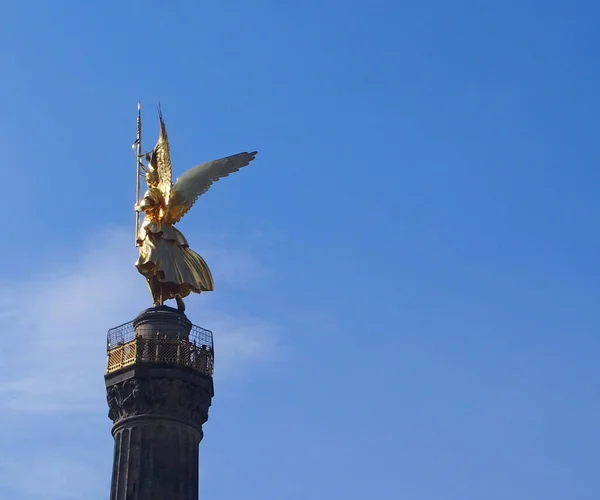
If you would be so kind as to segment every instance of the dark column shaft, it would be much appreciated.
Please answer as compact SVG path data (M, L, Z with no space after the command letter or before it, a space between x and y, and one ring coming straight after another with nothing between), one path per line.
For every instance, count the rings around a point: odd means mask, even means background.
M114 422L113 431L115 447L111 493L111 500L198 500L198 474L199 444L203 437L202 424L206 422L212 395L212 378L181 367L136 364L131 368L112 377L107 375L110 415Z
M198 446L201 438L197 431L180 424L162 420L136 420L122 426L114 431L115 445L115 458L113 469L111 500L198 500Z

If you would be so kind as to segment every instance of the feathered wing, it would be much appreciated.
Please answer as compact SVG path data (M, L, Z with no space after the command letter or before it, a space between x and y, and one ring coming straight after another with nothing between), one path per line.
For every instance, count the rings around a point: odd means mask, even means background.
M157 171L159 179L159 183L158 187L161 191L165 200L169 200L172 184L172 168L170 154L170 148L165 124L163 120L162 114L159 110L160 131L158 140L152 152L151 164Z
M208 190L213 183L246 166L255 158L257 151L249 153L245 152L220 159L211 161L194 167L183 174L176 182L171 191L167 207L165 220L173 224L179 221L189 210L198 198Z

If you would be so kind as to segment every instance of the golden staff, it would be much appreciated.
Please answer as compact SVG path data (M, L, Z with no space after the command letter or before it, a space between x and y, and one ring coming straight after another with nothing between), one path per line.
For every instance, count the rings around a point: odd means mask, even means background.
M141 145L141 105L142 104L138 103L137 128L137 134L136 141L134 145L137 147L136 152L136 169L137 173L136 180L136 207L140 202L140 182L142 162ZM139 236L140 212L136 209L135 238L135 246L138 247Z

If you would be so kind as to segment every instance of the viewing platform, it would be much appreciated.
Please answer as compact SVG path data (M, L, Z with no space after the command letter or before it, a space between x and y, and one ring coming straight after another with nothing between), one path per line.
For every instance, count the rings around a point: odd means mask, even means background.
M140 314L136 319L109 330L107 337L107 373L112 373L135 364L183 365L210 377L213 377L214 361L213 336L212 332L192 324L185 315L175 309L165 306L148 309Z

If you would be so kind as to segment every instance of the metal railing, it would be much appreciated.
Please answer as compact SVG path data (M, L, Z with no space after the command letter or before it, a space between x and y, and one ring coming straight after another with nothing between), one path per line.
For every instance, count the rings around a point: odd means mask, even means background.
M212 338L212 333L208 330L192 325L189 335L179 338L169 338L160 335L160 329L156 336L151 338L136 336L132 321L109 330L107 341L107 372L110 373L137 363L174 364L183 365L199 371L212 377L214 369L214 352Z

